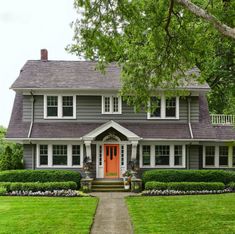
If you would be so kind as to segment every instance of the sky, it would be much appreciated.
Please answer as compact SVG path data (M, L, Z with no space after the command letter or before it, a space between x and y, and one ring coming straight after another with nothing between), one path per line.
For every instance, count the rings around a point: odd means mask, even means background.
M19 75L20 70L27 60L36 59L34 60L40 59L40 50L45 47L48 51L48 58L52 60L77 60L77 56L69 54L65 51L65 47L72 42L73 32L70 26L71 22L76 19L77 15L73 7L73 0L4 0L0 0L0 125L7 127L9 122L13 104L15 92L9 89L11 85Z

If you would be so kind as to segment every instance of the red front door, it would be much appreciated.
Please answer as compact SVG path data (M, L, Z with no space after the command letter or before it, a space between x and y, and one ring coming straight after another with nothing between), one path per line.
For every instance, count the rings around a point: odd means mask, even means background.
M104 147L104 177L107 178L119 178L119 145L113 144L105 144Z

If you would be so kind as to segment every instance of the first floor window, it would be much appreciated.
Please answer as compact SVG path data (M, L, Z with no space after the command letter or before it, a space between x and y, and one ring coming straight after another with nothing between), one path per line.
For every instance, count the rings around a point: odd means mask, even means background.
M40 165L48 165L48 145L40 145L39 149Z
M235 147L233 147L233 166L235 166Z
M50 117L57 117L58 115L58 97L56 96L47 96L47 116Z
M151 149L150 145L143 145L143 149L142 153L143 157L143 166L150 166L150 160L151 156L150 151L151 153Z
M226 146L220 146L219 149L219 165L222 166L228 166L228 147Z
M213 146L206 146L205 149L205 165L208 166L214 166L215 164L215 147Z
M182 166L183 160L183 152L182 145L175 145L174 148L174 165L177 166Z
M124 166L124 159L125 155L124 150L124 145L121 145L121 166Z
M67 165L67 145L53 145L53 165Z
M170 151L170 147L167 145L156 145L155 148L155 165L167 165L167 166L169 165Z
M77 165L75 166L80 165L81 165L81 161L80 150L80 145L72 145L72 165Z

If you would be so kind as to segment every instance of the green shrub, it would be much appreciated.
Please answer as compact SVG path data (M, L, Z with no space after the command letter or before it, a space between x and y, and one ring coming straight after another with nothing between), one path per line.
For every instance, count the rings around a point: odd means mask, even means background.
M148 190L164 190L169 189L167 190L184 191L195 191L210 190L208 191L215 190L221 190L225 189L225 185L221 182L168 182L170 183L162 182L157 182L153 181L151 182L147 182L145 186L145 189Z
M76 182L78 187L76 188L79 188L80 184L81 174L77 172L65 170L14 170L10 171L4 171L0 172L0 182L62 182L71 181Z
M0 196L6 195L7 191L8 190L4 187L0 186Z
M230 182L227 186L227 187L233 189L231 190L235 190L235 182Z
M225 184L227 184L234 181L235 183L235 172L230 171L218 170L152 170L144 172L143 177L143 182L145 183L149 181L168 182L221 182Z
M221 190L225 189L225 185L221 182L171 182L166 184L169 190L187 191L195 191L210 190L208 191L215 190Z
M78 187L77 186L76 182L68 181L70 182L47 182L43 183L39 182L25 182L27 183L19 182L14 182L9 184L11 185L7 187L7 191L9 192L14 191L30 191L34 192L41 191L45 191L62 190L66 190L70 189L74 190Z
M150 181L145 184L145 189L148 190L166 190L167 188L167 183L163 182Z

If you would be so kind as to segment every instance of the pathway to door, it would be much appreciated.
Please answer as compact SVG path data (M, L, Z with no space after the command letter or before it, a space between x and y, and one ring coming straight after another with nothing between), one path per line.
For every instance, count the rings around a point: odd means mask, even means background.
M130 195L130 193L122 192L124 193L118 192L112 192L108 193L102 192L104 193L92 193L93 196L96 196L100 198L94 221L91 232L91 234L132 234L133 232L131 223L127 208L125 204L124 197Z

